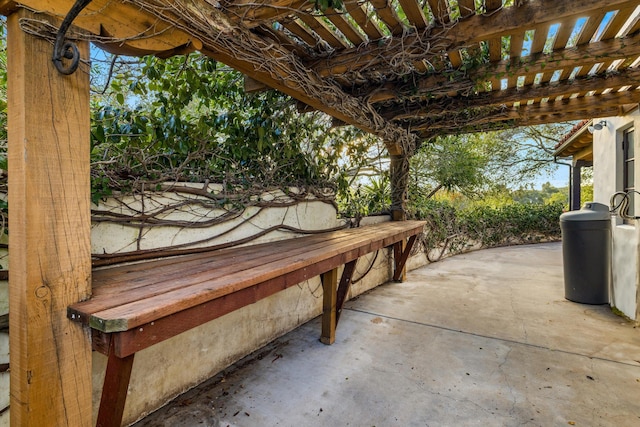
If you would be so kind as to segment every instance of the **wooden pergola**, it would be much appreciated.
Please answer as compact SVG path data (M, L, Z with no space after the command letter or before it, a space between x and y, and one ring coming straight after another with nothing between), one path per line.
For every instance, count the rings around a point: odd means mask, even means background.
M8 69L10 249L11 424L15 426L91 424L91 348L89 332L66 318L67 307L91 295L89 150L89 40L112 52L133 55L155 54L163 57L197 50L246 74L246 90L278 89L299 101L300 111L319 110L333 116L336 125L350 124L382 137L391 156L396 217L401 219L409 158L421 143L437 135L495 130L518 126L616 115L625 107L640 102L640 25L637 0L586 0L578 2L551 0L418 0L346 0L340 9L317 10L310 0L77 0L1 0L0 11L8 17ZM75 73L71 65L76 47L79 61ZM73 25L68 32L57 30L61 26Z

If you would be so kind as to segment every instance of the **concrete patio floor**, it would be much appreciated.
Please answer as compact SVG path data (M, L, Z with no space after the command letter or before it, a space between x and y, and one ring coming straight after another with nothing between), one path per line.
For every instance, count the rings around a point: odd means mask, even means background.
M443 260L410 273L405 283L384 285L347 303L339 324L335 344L327 347L319 342L320 321L317 318L254 353L135 425L139 426L237 426L241 427L292 426L354 426L358 427L415 426L640 426L640 328L613 314L608 306L582 305L565 300L560 242L484 250Z

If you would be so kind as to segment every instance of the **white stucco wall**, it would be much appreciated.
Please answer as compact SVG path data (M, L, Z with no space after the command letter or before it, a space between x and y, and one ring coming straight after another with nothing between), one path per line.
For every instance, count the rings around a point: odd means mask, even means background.
M233 363L276 338L321 314L322 310L322 286L318 276L262 300L144 350L136 354L124 417L125 423L131 423L161 406L172 398L214 375ZM138 247L145 249L212 237L224 234L220 237L207 241L206 245L238 240L274 225L285 224L296 228L314 230L332 228L345 223L338 219L333 205L314 200L294 206L262 209L250 209L236 220L206 229L166 228L149 228L140 233L139 228L107 223L94 223L92 227L92 252L127 252ZM392 272L390 250L386 249L361 258L357 264L349 296L354 296L390 280ZM144 210L151 213L165 202L155 195L142 200L139 196L125 199L126 207L119 203L108 202L100 207L120 213ZM186 208L167 212L164 218L176 219L203 220L219 215L223 211L193 205ZM95 422L106 365L106 356L93 352L93 393ZM296 237L290 232L273 232L252 243ZM407 268L416 268L424 264L421 257L413 257ZM389 220L389 217L364 218L362 225ZM374 262L373 268L362 280L358 280ZM169 193L169 200L176 200ZM232 232L223 234L234 227Z
M330 229L344 224L344 220L338 220L334 206L311 197L308 202L289 206L260 208L256 207L248 207L236 218L215 226L203 228L185 227L181 225L156 227L147 224L133 223L93 222L91 231L92 253L123 253L131 251L201 242L189 247L201 247L236 241L249 236L255 235L272 226L283 225L300 229L315 230ZM157 220L168 222L178 221L200 223L212 220L230 212L217 207L215 202L196 195L165 192L140 195L127 196L102 202L96 209L100 211L109 212L119 215L146 214ZM275 191L259 196L262 202L285 204L292 200L279 191ZM295 237L291 232L281 231L274 231L251 242L251 244ZM217 193L221 190L219 185L211 184L206 190ZM203 186L196 184L182 184L183 186L199 189ZM171 204L177 207L167 209Z
M226 367L278 337L321 314L322 310L322 286L318 276L241 309L144 350L136 354L124 417L124 423L131 423L158 408L177 395L218 373ZM345 221L337 219L336 210L332 205L310 198L306 202L291 206L248 209L235 220L207 228L132 226L106 222L93 222L92 227L92 253L124 253L138 249L147 249L203 240L198 246L206 246L238 240L258 233L272 226L283 225L305 230L323 230L343 225ZM385 249L361 258L357 263L349 298L389 281L392 273L391 250ZM119 203L113 200L105 201L98 209L124 215L139 212L152 213L168 203L185 200L185 195L166 194L161 196L126 196ZM224 211L211 205L195 203L164 212L156 217L171 220L204 221L221 215ZM93 351L93 378L94 424L97 413L106 365L106 356ZM0 411L9 405L9 372L0 373ZM248 244L297 237L292 232L274 231ZM9 363L9 334L0 333L0 363ZM8 283L0 280L0 314L8 313ZM407 266L411 270L427 263L426 258L417 256L409 259ZM287 198L281 193L277 192L260 196L265 201L282 201ZM388 221L389 216L363 218L362 225ZM0 413L0 427L9 427L9 410ZM5 269L6 252L0 251L0 263ZM211 186L210 190L216 191L216 186Z
M594 122L607 120L607 126L601 130L593 132L594 150L593 176L594 186L594 201L609 205L611 196L617 191L621 189L621 185L622 151L621 145L623 131L632 126L636 128L635 148L636 158L635 188L640 190L640 164L637 153L640 153L640 142L637 136L640 123L640 115L637 109L625 116L601 118L594 118ZM611 304L631 319L638 319L638 272L640 252L637 224L624 224L618 216L612 218L612 279ZM640 212L639 197L636 196L636 213Z

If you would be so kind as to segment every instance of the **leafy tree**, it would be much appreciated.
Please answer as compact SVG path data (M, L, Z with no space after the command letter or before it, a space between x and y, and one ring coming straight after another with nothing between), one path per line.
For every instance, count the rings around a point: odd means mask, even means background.
M294 186L345 189L349 182L347 168L357 168L368 149L366 142L373 140L364 136L362 132L351 127L332 129L330 119L322 113L300 114L291 98L274 90L249 95L244 91L242 75L202 55L193 54L161 60L148 56L139 66L113 78L101 101L108 98L116 103L94 103L92 126L92 152L95 199L107 195L113 189L137 190L144 184L146 188L167 180L224 182L235 190L261 188L257 192L269 188ZM353 160L347 163L339 161L346 155Z
M429 198L442 188L449 191L456 190L469 193L475 190L484 183L484 171L487 166L488 158L483 151L483 136L478 134L455 136L451 135L436 138L422 147L412 160L411 167L410 193L414 195Z
M487 134L488 139L491 143L492 160L487 172L495 182L512 183L530 182L535 178L543 174L549 174L556 170L558 166L554 162L554 155L555 147L574 124L573 122L563 122L559 123L515 128L493 133Z

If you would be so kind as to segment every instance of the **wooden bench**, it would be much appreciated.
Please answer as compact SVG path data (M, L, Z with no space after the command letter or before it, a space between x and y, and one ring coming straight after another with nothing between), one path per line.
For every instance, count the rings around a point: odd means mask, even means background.
M335 330L341 309L347 294L356 262L359 257L386 247L394 247L394 280L400 280L404 266L416 237L423 229L424 221L397 221L255 245L187 255L93 271L92 298L68 307L68 318L91 326L93 349L107 355L108 360L97 422L98 426L120 426L124 409L134 356L136 352L318 275L322 276L323 289L322 342L330 345L335 339ZM338 268L344 265L343 274L338 282Z

